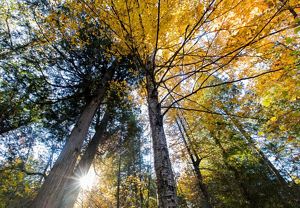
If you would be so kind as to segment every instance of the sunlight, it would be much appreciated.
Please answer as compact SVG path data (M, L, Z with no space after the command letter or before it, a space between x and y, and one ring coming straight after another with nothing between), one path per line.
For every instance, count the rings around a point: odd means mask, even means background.
M90 172L86 175L81 177L79 180L80 185L82 189L87 190L92 188L95 183L95 173L92 171L88 171Z

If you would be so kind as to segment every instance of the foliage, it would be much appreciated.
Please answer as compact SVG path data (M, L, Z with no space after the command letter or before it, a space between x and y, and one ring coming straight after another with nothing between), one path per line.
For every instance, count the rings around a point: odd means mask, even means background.
M210 196L209 203L214 207L298 207L299 177L300 115L299 54L299 2L295 0L212 0L208 1L154 0L141 1L133 0L90 0L42 1L28 0L23 1L6 1L0 3L0 183L0 207L28 207L44 179L51 169L69 134L84 109L102 86L103 77L113 64L117 62L117 67L104 98L97 110L82 149L77 150L83 154L105 111L110 112L111 116L105 135L108 139L98 147L98 154L93 164L98 180L96 185L90 190L82 190L78 201L84 207L157 207L157 182L152 169L157 167L156 161L152 165L152 151L148 151L149 141L149 131L145 109L151 86L157 94L157 107L165 127L169 146L153 147L171 154L177 185L178 207L204 207L205 195L201 186L205 185ZM182 124L175 126L178 119L182 120Z

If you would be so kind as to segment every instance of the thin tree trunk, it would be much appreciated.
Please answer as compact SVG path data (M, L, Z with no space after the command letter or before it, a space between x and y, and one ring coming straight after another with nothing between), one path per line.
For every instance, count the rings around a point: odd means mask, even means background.
M119 154L118 168L118 172L117 185L117 191L116 195L117 201L117 208L120 208L120 193L121 177L121 154Z
M285 186L287 186L287 183L280 173L260 149L255 145L255 141L253 139L244 129L240 122L235 118L231 116L229 117L234 125L248 142L248 143L252 148L253 150L257 152L257 153L268 167L269 167L270 171L274 174L279 182L280 183ZM222 108L228 116L228 114L229 114L225 108Z
M150 202L150 198L151 184L152 176L151 178L151 173L150 168L151 168L149 165L147 173L148 174L147 181L148 179L147 183L148 181L147 187L148 191L147 194L147 198L145 206L147 208L149 208Z
M267 157L261 150L261 149L257 147L254 140L244 129L241 123L236 119L231 116L230 118L234 125L248 142L248 143L253 149L261 158L263 163L268 167L270 172L274 174L279 184L284 188L284 192L280 191L278 191L279 194L282 198L282 202L286 207L290 207L290 200L287 200L286 197L287 196L290 198L295 198L292 200L294 204L294 202L298 197L297 193L292 192L287 182L277 169ZM226 114L229 114L226 112L225 110Z
M203 178L200 169L200 159L196 152L188 143L185 137L186 134L190 144L190 138L189 140L188 135L184 125L181 119L178 116L178 121L176 118L176 123L180 132L182 138L190 158L192 162L194 172L196 176L198 184L199 191L201 192L204 197L203 203L203 207L206 208L212 208L211 202L211 198L206 185L203 181Z
M61 190L63 189L66 182L73 172L84 140L86 137L91 122L96 111L104 97L108 83L111 79L113 75L113 70L108 70L104 77L102 81L102 87L98 91L95 96L83 111L71 133L71 134L58 158L54 166L50 172L38 193L31 206L31 208L58 208L62 198L61 194Z
M110 116L108 110L103 117L99 126L96 127L96 131L95 134L89 143L86 150L80 160L71 178L67 181L65 186L63 190L63 199L60 206L62 208L73 208L74 205L79 194L81 189L80 184L78 179L83 176L85 176L88 172L92 164L94 158L97 152L99 145L106 141L106 137L104 137L104 133L107 127Z
M142 172L142 161L141 144L141 139L142 138L138 137L138 148L139 146L138 153L138 161L139 175L139 179L141 185L143 181ZM140 184L139 189L139 206L140 208L144 207L144 199L142 187Z
M45 167L43 171L43 175L46 176L47 169L50 168L51 168L53 157L55 149L53 144L51 147L51 151L50 156ZM42 182L44 178L45 177L41 177L39 181L39 185L40 183L42 186Z
M177 207L177 201L176 186L173 172L171 167L171 163L168 150L166 138L163 125L163 117L161 113L161 106L158 100L158 93L157 86L154 85L154 79L149 74L146 76L147 80L147 86L148 100L147 98L148 106L148 110L153 143L154 157L154 165L156 174L157 182L158 198L159 208L173 208Z

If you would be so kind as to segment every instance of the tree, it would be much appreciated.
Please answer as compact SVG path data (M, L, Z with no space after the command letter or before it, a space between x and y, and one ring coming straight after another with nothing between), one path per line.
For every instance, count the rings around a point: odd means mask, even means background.
M186 149L188 153L191 160L196 177L197 177L198 187L200 191L203 195L205 199L203 205L203 207L212 207L211 202L212 201L206 185L203 181L203 177L201 173L200 166L201 159L191 143L191 139L190 138L183 120L180 116L178 116L176 122Z
M15 36L18 27L13 27L14 14L13 3L1 10L10 12L4 16L4 26L0 28L2 33L0 57L8 57L0 73L4 75L2 94L13 95L3 97L3 102L11 101L12 105L4 105L3 115L0 119L5 138L10 136L10 130L19 130L23 127L40 124L61 140L69 138L55 165L45 181L34 203L34 207L60 206L69 177L74 174L76 164L93 126L96 112L107 107L105 103L109 93L108 89L115 83L142 81L139 91L147 103L152 138L159 207L170 207L187 206L190 201L184 195L186 184L197 184L210 206L222 207L289 206L296 204L291 189L297 189L297 175L295 171L298 128L297 93L292 88L297 88L299 55L298 50L298 2L293 0L267 1L234 1L230 0L192 1L131 1L74 1L41 2L29 1L17 7L16 11L25 16L25 24L19 32L25 36ZM138 197L121 186L138 190L133 163L136 154L125 153L124 157L116 156L118 163L118 204L140 206L144 198L142 194L138 201L121 201L123 193ZM181 161L189 161L184 157L189 156L195 174L190 181L185 180L191 175L189 171L179 180L180 185L178 190L171 162L171 156L175 154L180 149ZM183 145L179 144L168 147L168 142L178 139L167 134L177 119L179 109L182 122L178 122L177 131L181 129ZM12 65L16 72L11 80L18 80L16 85L7 82L11 79L9 71ZM278 165L281 160L288 163L288 174ZM190 196L193 206L199 206L194 197ZM135 152L135 140L131 150ZM73 129L68 138L70 125ZM276 156L274 163L270 158ZM185 170L189 170L190 166L186 165ZM123 167L128 167L127 174ZM24 82L24 87L18 84Z
M277 5L263 2L255 3L249 1L237 2L211 1L207 3L196 3L192 2L181 4L177 1L169 2L160 1L140 3L135 1L117 2L105 1L101 2L82 2L75 7L80 11L88 11L91 17L108 26L118 40L116 46L118 53L131 53L134 57L134 62L146 76L146 87L149 116L152 132L156 172L160 205L162 207L176 207L176 190L163 125L163 115L178 102L204 89L257 77L270 72L269 69L261 73L253 73L241 78L232 77L227 81L210 85L203 85L215 74L223 70L233 73L230 69L239 64L239 57L250 48L259 46L269 37L287 29L286 25L276 23L276 21L287 16L287 13L281 12L286 8L287 0ZM183 95L180 92L180 87L192 77L201 77L200 84L191 91ZM244 27L236 27L234 20L243 16ZM159 88L167 88L166 96L159 96ZM167 111L162 114L161 109L162 102L167 102ZM260 16L254 14L259 11L268 8L267 12ZM177 99L168 103L171 94ZM143 13L149 14L149 18L144 18ZM236 36L230 36L232 30ZM178 27L169 28L172 24ZM253 26L253 22L260 23ZM294 21L289 18L290 24ZM223 22L228 19L227 24ZM254 6L258 11L253 10ZM151 25L156 25L155 29ZM211 29L214 25L216 29ZM272 28L276 28L275 33ZM251 28L246 30L247 26Z

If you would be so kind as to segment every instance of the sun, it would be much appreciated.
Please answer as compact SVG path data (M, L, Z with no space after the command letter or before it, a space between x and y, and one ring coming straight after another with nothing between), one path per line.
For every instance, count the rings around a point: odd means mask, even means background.
M80 177L79 182L82 189L86 190L90 189L94 186L96 181L95 178L95 173L93 171L89 171L89 173L87 175Z

